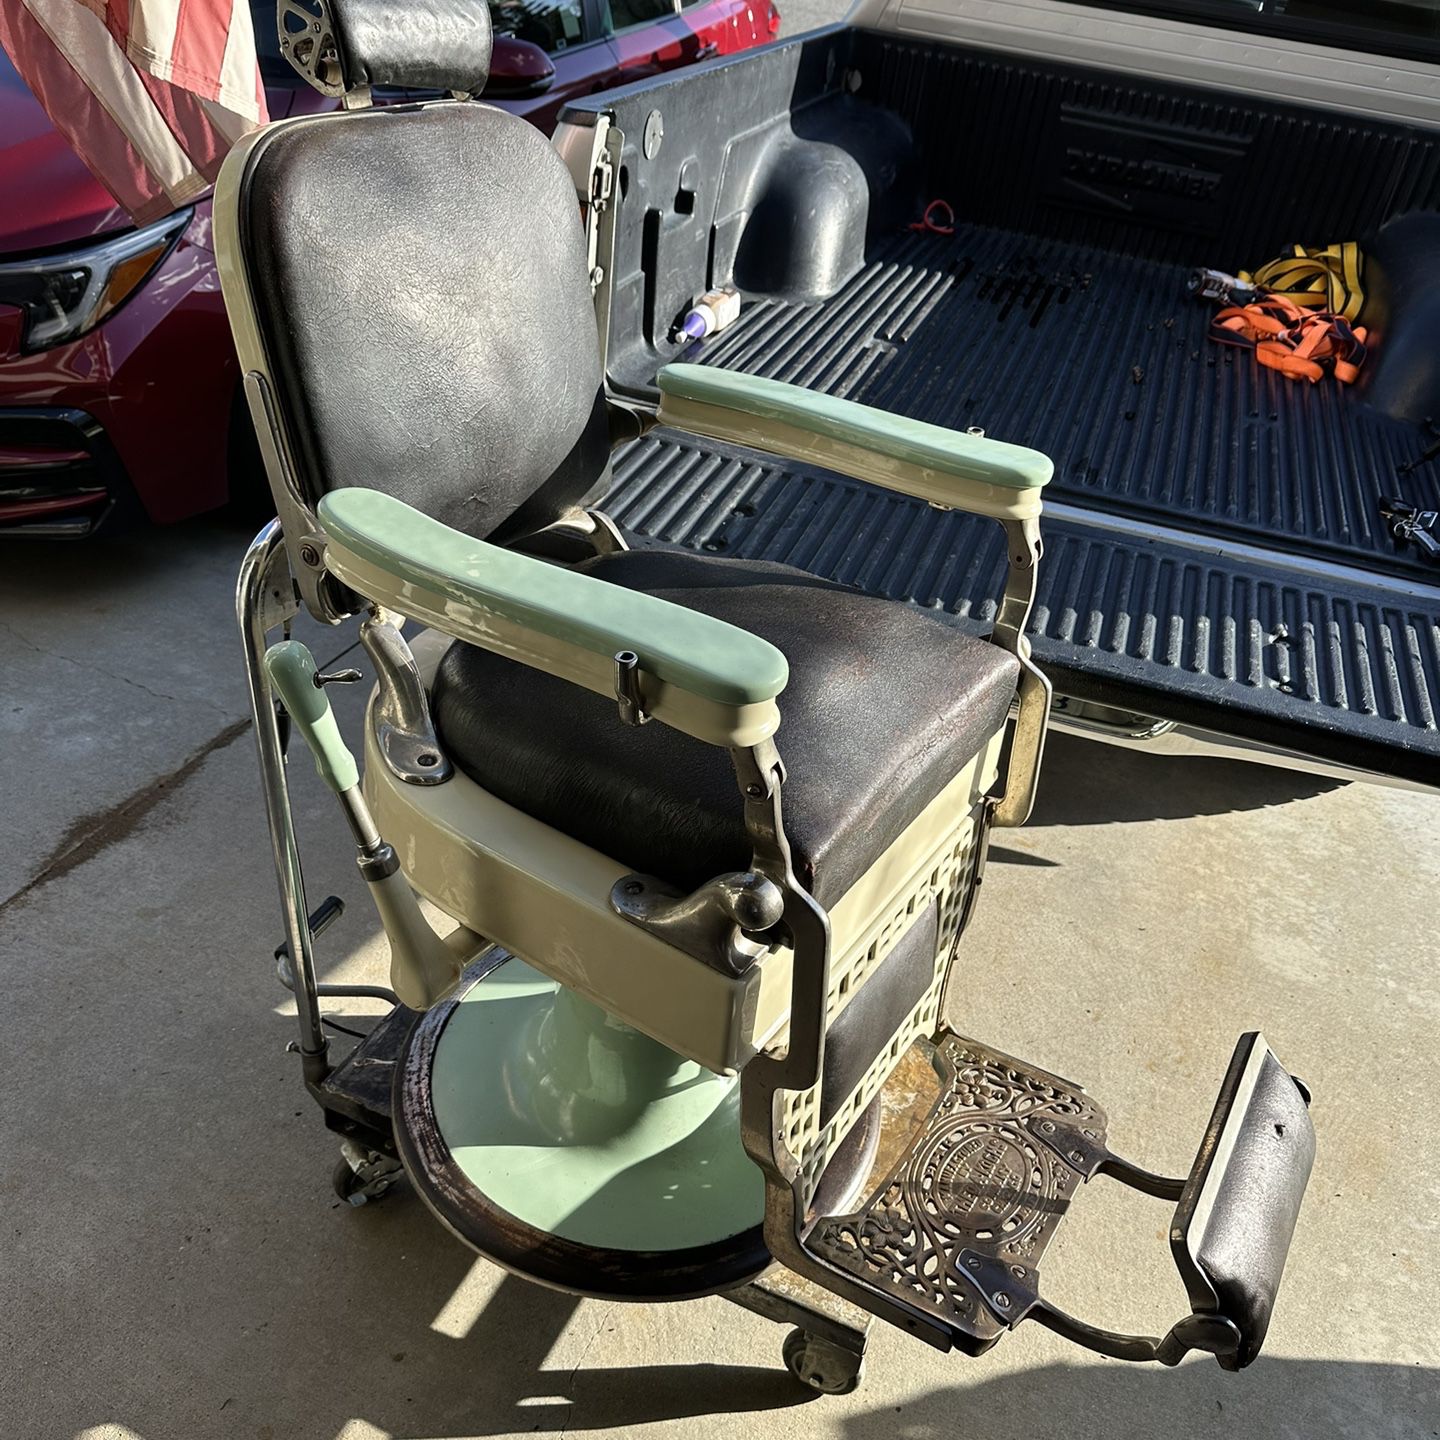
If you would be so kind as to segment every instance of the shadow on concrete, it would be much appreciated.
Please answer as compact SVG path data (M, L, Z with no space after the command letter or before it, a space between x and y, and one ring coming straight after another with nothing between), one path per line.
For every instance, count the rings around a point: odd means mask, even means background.
M475 1260L471 1251L442 1237L408 1185L382 1204L351 1213L337 1206L331 1260L349 1254L329 1275L330 1354L344 1354L343 1368L312 1367L306 1385L304 1435L330 1440L356 1418L399 1440L466 1440L528 1432L630 1436L653 1424L718 1417L703 1433L745 1436L748 1413L756 1434L835 1435L851 1440L1233 1440L1433 1440L1440 1432L1440 1370L1414 1365L1263 1357L1240 1375L1224 1373L1209 1357L1195 1356L1175 1370L1094 1359L1077 1350L1075 1364L1051 1364L987 1379L988 1361L949 1357L954 1383L902 1403L866 1403L867 1395L903 1384L903 1375L881 1382L880 1367L902 1366L912 1347L887 1343L871 1356L868 1386L846 1400L819 1397L796 1384L779 1361L785 1327L762 1325L738 1310L733 1321L753 1335L753 1364L696 1362L693 1326L679 1325L687 1354L667 1354L664 1314L649 1306L580 1307L578 1298L507 1275L487 1298L467 1332L457 1338L432 1325ZM555 1366L551 1359L565 1331L577 1323L633 1334L626 1351L642 1363L600 1369L578 1364ZM343 1338L345 1317L368 1312L371 1323ZM254 1419L266 1416L264 1394L249 1396ZM780 1413L804 1406L807 1412L785 1421ZM235 1381L249 1389L259 1380L253 1373ZM928 1366L932 1353L914 1346Z
M1061 862L1036 854L1021 851L992 843L987 851L987 863L1014 865L1039 868L1057 868Z
M1344 781L1242 761L1152 754L1052 731L1047 744L1038 799L1030 828L1185 818L1259 809L1310 799L1342 787Z
M478 1358L498 1339L515 1357L515 1290L525 1282L507 1281L486 1310L500 1334L488 1335L486 1319L457 1350L458 1368L448 1381L458 1389L440 1409L450 1413L448 1426L423 1402L405 1406L404 1414L353 1412L397 1436L480 1437L530 1430L629 1435L651 1423L788 1409L813 1404L816 1408L790 1422L796 1436L829 1432L851 1440L1105 1440L1235 1440L1239 1436L1283 1440L1429 1440L1440 1432L1440 1372L1415 1365L1262 1358L1241 1375L1228 1375L1203 1356L1173 1371L1108 1362L1052 1365L986 1380L962 1358L953 1359L957 1383L898 1406L888 1402L864 1409L865 1389L852 1400L827 1399L802 1390L776 1362L779 1347L757 1354L758 1365L660 1364L530 1375L511 1364L508 1383L467 1414L453 1405L468 1383L466 1355ZM525 1307L527 1323L546 1315L548 1324L529 1332L538 1346L559 1334L574 1302L549 1293ZM745 1434L744 1421L736 1419L733 1434ZM566 1397L553 1394L558 1381Z
M579 1305L577 1299L508 1276L491 1298L478 1322L459 1348L471 1354L499 1346L515 1355L514 1328L516 1303L526 1307L528 1364L508 1366L504 1391L488 1395L486 1410L468 1417L453 1434L457 1436L509 1435L512 1431L557 1429L570 1433L605 1430L629 1434L630 1428L657 1422L792 1408L820 1398L797 1384L779 1363L779 1346L785 1332L779 1325L761 1332L774 1344L756 1355L756 1365L664 1363L541 1372L540 1365ZM610 1325L624 1327L629 1306L610 1311ZM406 1418L423 1436L432 1434L423 1416ZM736 1324L748 1324L752 1318L736 1309Z
M892 1405L845 1417L837 1429L848 1440L1081 1440L1100 1436L1108 1440L1236 1440L1240 1437L1293 1440L1428 1440L1440 1431L1440 1371L1416 1365L1262 1358L1237 1375L1223 1373L1209 1357L1195 1357L1173 1371L1118 1362L1053 1365L931 1392L900 1407Z
M784 1424L798 1437L823 1432L854 1440L1125 1440L1231 1440L1251 1436L1274 1440L1430 1440L1440 1432L1440 1371L1416 1365L1262 1358L1240 1375L1225 1374L1207 1357L1195 1357L1176 1370L1087 1359L984 1379L985 1363L953 1358L955 1383L901 1404L866 1405L866 1388L849 1400L822 1398L800 1388L779 1365L780 1326L758 1330L755 1365L674 1362L566 1371L541 1368L578 1306L576 1299L507 1276L463 1340L450 1339L424 1327L407 1337L403 1316L395 1315L384 1355L351 1351L344 1377L318 1383L313 1394L316 1435L332 1437L354 1416L395 1437L489 1437L528 1431L626 1435L658 1422L816 1407ZM390 1294L401 1311L432 1310L443 1296ZM600 1312L602 1325L625 1327L630 1306ZM870 1365L902 1363L909 1350L888 1346ZM756 1422L757 1433L780 1434L775 1419ZM738 1418L726 1434L745 1435L745 1422Z

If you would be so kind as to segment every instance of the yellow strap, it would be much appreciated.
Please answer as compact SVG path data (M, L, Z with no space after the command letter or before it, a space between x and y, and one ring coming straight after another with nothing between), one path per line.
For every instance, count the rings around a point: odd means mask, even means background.
M1339 242L1320 248L1308 249L1297 244L1290 247L1291 252L1257 268L1252 276L1241 272L1243 278L1276 293L1305 308L1330 310L1353 322L1358 316L1364 303L1364 294L1361 282L1363 257L1356 242Z

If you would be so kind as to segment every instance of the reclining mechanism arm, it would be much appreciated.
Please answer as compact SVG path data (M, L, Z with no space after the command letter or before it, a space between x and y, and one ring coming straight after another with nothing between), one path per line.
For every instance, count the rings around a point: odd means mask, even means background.
M910 419L778 381L698 365L673 364L660 370L659 422L698 435L726 441L805 462L923 500L938 508L955 508L998 521L1006 528L1009 570L991 641L1014 653L1021 664L1019 711L1011 738L1004 790L996 808L997 825L1023 825L1033 807L1050 701L1049 683L1031 661L1025 630L1034 599L1040 547L1041 492L1054 472L1049 457L1027 448Z

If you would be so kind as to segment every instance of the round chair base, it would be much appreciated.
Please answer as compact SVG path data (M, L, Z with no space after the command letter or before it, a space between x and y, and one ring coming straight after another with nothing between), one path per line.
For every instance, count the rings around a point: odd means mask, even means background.
M582 1295L637 1300L681 1299L736 1288L772 1263L763 1241L764 1177L744 1152L739 1127L739 1080L714 1075L608 1016L498 948L472 965L453 994L416 1021L397 1065L393 1111L398 1152L415 1189L447 1228L486 1257L532 1280ZM863 1183L879 1141L878 1109L872 1107L831 1163L823 1189L842 1202Z

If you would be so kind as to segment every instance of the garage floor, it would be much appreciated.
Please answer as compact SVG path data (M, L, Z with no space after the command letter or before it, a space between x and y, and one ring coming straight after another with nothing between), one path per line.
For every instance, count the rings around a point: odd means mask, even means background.
M1114 1140L1152 1168L1186 1169L1237 1033L1258 1025L1313 1089L1320 1153L1265 1356L1239 1377L1196 1357L1172 1373L1093 1359L1028 1326L977 1362L940 1355L897 1334L876 1335L864 1388L849 1398L806 1400L778 1364L782 1329L715 1299L664 1308L581 1302L506 1278L442 1232L407 1189L360 1211L337 1204L327 1182L336 1151L283 1048L293 1032L269 960L279 927L229 601L245 532L212 522L87 548L9 549L0 577L0 897L4 1093L0 1118L0 1436L313 1440L566 1434L1040 1440L1044 1437L1432 1437L1440 1435L1440 1217L1435 898L1440 892L1440 800L1218 762L1164 761L1058 739L1030 828L1001 835L967 950L956 1021L967 1032L1085 1083L1110 1110ZM1098 1181L1076 1206L1045 1265L1053 1297L1102 1324L1158 1332L1184 1305L1164 1239L1168 1208ZM352 979L379 975L379 948L338 817L307 765L295 769L312 900L337 892L353 905L320 945L324 974ZM307 634L325 661L347 648L349 634ZM342 700L354 725L358 686Z

